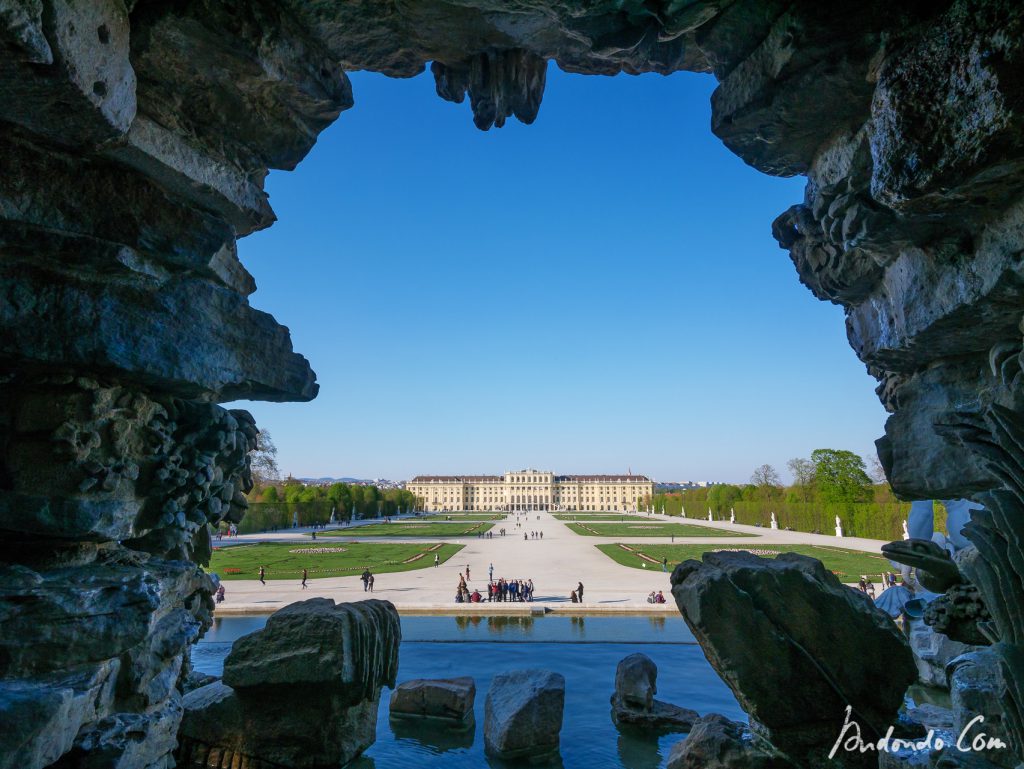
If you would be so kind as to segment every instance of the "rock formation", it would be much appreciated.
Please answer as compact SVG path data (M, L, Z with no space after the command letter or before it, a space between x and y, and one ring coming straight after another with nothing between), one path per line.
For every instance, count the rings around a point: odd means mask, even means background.
M161 725L176 717L179 661L209 619L205 523L241 515L246 451L256 433L242 412L227 412L214 404L238 398L308 401L318 390L309 364L292 350L287 330L248 303L255 286L236 256L236 239L274 222L262 184L269 169L293 169L320 132L354 102L345 70L369 70L409 78L431 64L440 97L460 102L468 94L475 122L482 128L539 115L546 63L586 74L708 72L720 81L712 98L712 129L725 145L758 170L783 175L806 174L805 198L777 218L773 234L789 253L801 282L845 311L849 343L877 380L880 400L892 412L878 447L889 478L900 495L983 500L990 511L967 531L981 555L970 579L988 613L994 653L1002 660L1008 731L1024 756L1024 636L1020 522L1024 519L1016 435L1024 406L1021 251L1024 246L1024 8L1013 0L940 0L934 3L807 3L794 0L0 0L0 644L44 647L54 638L61 615L103 627L104 601L120 602L116 587L87 596L75 587L82 577L142 592L133 628L146 626L144 642L104 630L90 655L72 647L49 661L17 668L0 660L0 706L4 713L37 713L37 735L17 747L19 767L44 766L74 747L106 750L138 719L153 726L152 750L135 755L139 766L162 761ZM9 733L0 725L0 756L16 755ZM952 629L963 619L955 601L945 617Z
M391 718L415 718L438 719L460 726L472 717L476 688L472 677L458 677L460 678L428 680L420 679L404 682L397 687L392 695L389 708Z
M766 745L741 724L732 721L718 714L710 714L697 720L687 737L673 746L666 765L667 769L796 769L794 765L772 750L770 745Z
M615 689L611 699L613 721L617 724L627 724L656 730L686 732L700 716L695 711L659 701L653 698L657 691L656 682L658 672L655 663L648 656L641 653L635 653L626 657L617 664L615 679Z
M564 712L565 680L561 674L542 670L519 670L496 675L486 697L484 729L485 751L488 756L500 759L546 760L557 755Z
M180 766L207 767L215 755L221 766L260 762L275 766L316 769L341 766L358 756L375 741L381 686L395 686L400 628L397 612L388 601L371 600L337 605L330 599L316 598L288 605L270 617L265 628L237 640L224 663L224 678L185 694L177 758Z
M826 756L843 726L848 705L866 740L878 740L895 721L907 687L917 678L914 662L907 644L895 625L866 595L845 586L817 560L790 552L768 560L744 551L705 553L703 562L685 561L672 574L673 594L682 615L710 661L750 716L753 728L800 767L864 766L864 756L840 753L832 762Z

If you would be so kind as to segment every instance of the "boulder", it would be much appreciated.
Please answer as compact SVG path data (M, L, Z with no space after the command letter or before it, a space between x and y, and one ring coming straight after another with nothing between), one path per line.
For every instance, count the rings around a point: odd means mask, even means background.
M616 668L615 691L611 698L613 722L666 731L688 731L699 716L695 711L655 700L657 668L653 660L641 653L635 653L622 659Z
M998 656L993 650L985 648L966 653L950 661L947 668L953 716L952 730L958 735L965 734L965 743L970 743L975 737L984 734L987 738L999 738L1005 743L1010 743L1004 718L1005 705L1002 699L1004 683ZM980 752L985 759L1006 767L1014 767L1019 763L1008 749L987 749ZM975 721L979 716L984 720Z
M390 717L417 717L441 719L460 723L466 720L472 714L476 691L474 680L470 677L460 677L449 679L418 679L404 682L398 686L392 694L390 702Z
M948 687L947 674L947 667L953 659L975 648L949 638L941 633L936 632L932 627L919 620L910 620L909 642L918 672L919 681L927 685L944 689Z
M722 677L764 737L803 766L859 766L870 761L862 756L847 753L831 764L826 757L851 706L866 740L877 740L896 719L907 687L917 679L911 650L891 619L864 594L845 586L817 560L797 554L784 554L771 561L744 551L705 553L703 562L689 561L680 564L672 574L673 594L683 616L713 667Z
M792 764L763 744L759 745L756 739L744 725L730 720L719 714L710 714L697 720L687 737L673 746L665 769L795 769Z
M398 614L390 602L375 600L336 605L331 599L316 598L290 605L271 616L263 629L237 640L225 661L224 679L190 691L182 700L185 711L179 734L178 763L183 766L234 765L230 762L259 761L287 767L312 768L346 765L375 741L380 688L384 685L394 686L400 631Z
M560 674L543 670L519 670L496 675L486 697L484 731L485 751L488 756L503 759L523 759L538 760L558 753L563 718L565 694L565 678Z

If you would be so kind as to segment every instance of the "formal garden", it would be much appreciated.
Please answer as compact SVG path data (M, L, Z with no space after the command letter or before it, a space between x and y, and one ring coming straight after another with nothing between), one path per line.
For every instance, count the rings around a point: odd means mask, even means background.
M260 566L264 567L266 580L301 579L303 568L307 569L309 578L343 577L361 574L365 568L375 573L403 572L433 566L435 554L442 563L460 551L464 546L442 542L431 544L343 542L332 542L324 545L299 541L288 543L261 543L233 545L214 548L209 569L223 580L257 580Z

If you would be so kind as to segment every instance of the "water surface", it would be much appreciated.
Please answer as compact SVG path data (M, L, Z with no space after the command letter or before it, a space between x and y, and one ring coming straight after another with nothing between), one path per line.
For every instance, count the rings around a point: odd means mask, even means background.
M657 698L705 713L717 712L734 719L746 719L732 695L711 668L680 616L598 617L491 617L403 616L398 681L471 675L477 686L474 727L465 733L447 732L434 725L422 729L388 722L389 691L383 691L375 744L351 766L359 769L413 767L456 769L514 769L528 765L495 761L484 756L482 731L484 700L494 674L524 668L543 668L559 672L566 678L566 702L561 738L561 762L547 765L586 769L657 769L664 766L671 746L685 735L679 734L652 735L616 727L611 719L609 700L614 687L615 666L625 655L640 651L651 657L659 668ZM199 672L220 675L225 657L235 639L263 627L267 617L221 617L193 651L193 664Z

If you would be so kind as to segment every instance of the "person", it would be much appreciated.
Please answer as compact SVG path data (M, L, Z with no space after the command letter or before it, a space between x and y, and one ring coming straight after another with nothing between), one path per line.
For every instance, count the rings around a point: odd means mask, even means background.
M259 568L259 581L265 586L266 582L265 581L265 568L261 565Z
M872 581L868 580L866 584L866 591L869 596L873 599L875 598L875 591L876 593L875 587Z
M652 590L648 595L646 599L648 603L653 604L656 600L656 596L655 591Z
M571 591L570 597L572 603L579 603L578 598L576 592L577 591Z
M368 588L370 593L374 593L374 585L375 579L371 572L368 578Z
M470 579L470 566L467 564L465 571L466 580L469 581Z
M665 604L666 602L665 596L663 595L663 591L659 590L655 598L655 603L660 604Z
M368 591L370 575L369 568L365 569L361 576L361 579L364 585L364 592Z
M439 566L439 555L435 554L434 562L434 566L435 568Z
M663 558L662 564L663 568L663 572L667 572L667 556Z
M473 593L471 594L470 601L474 603L481 603L481 595L478 590L474 589Z
M579 582L577 587L576 592L578 596L579 602L583 603L584 587L582 583L583 582Z
M222 583L218 588L216 592L216 603L222 603L225 599L225 589Z
M867 592L867 587L865 577L861 576L858 583L858 589L862 592Z
M489 581L493 581L493 572L494 570L493 563L489 563L488 571Z
M306 568L303 568L301 586L303 590L307 589L307 585L308 571Z
M531 603L533 601L534 585L532 578L528 580L527 587L527 591L528 599Z
M524 533L524 540L526 540L528 539L528 535L525 531Z
M540 534L540 539L543 539L543 531L540 531L539 536Z

